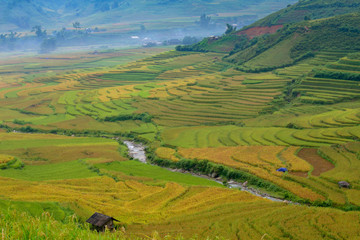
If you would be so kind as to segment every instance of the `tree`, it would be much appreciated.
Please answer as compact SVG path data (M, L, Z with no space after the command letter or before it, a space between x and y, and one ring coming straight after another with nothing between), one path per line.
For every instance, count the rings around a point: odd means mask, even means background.
M81 25L80 22L77 21L73 23L73 27L78 30L81 29Z
M67 31L65 27L63 27L60 31L56 31L56 38L61 40L65 40Z
M16 32L10 31L10 32L7 36L8 41L7 46L8 44L8 49L13 50L15 49L15 44L18 39L19 39L20 36L21 35Z
M44 39L41 45L40 49L40 53L48 53L55 50L57 46L56 45L56 39L54 38L50 38L48 39Z
M37 25L33 27L31 32L35 32L36 36L39 38L43 38L47 36L46 30L42 30L42 26L41 25Z
M198 39L196 37L186 36L185 36L182 41L182 44L189 45L194 44L198 42Z
M9 31L11 32L7 35L9 40L9 41L13 42L17 40L17 38L18 40L21 34L16 33L18 32Z
M225 36L226 35L230 34L236 31L236 27L233 26L229 24L226 24L227 28L225 32Z
M207 16L205 15L207 14L202 14L200 17L200 25L202 28L206 28L209 27L210 21L211 21L211 17Z
M8 34L0 34L0 49L3 49L14 50L15 48L16 41L19 39L21 34L19 34L15 32L10 31L10 33Z

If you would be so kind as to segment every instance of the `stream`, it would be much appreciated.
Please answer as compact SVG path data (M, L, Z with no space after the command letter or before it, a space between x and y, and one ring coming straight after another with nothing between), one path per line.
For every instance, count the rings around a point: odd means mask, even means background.
M294 204L298 204L292 202L277 198L272 197L267 194L255 189L245 186L247 185L239 182L232 181L232 180L228 182L228 187L231 188L239 189L239 190L248 192L256 196L260 197L276 202L286 202ZM140 143L136 143L132 141L123 141L124 143L128 148L129 152L129 156L133 158L134 159L136 159L145 164L148 164L147 159L145 153L145 147L144 145ZM173 169L165 168L173 172L188 173L194 176L203 178L223 184L223 183L218 177L218 179L210 177L206 175L198 174L192 172L186 171L179 169Z
M147 164L147 159L145 153L145 146L140 143L136 143L131 141L123 141L123 143L127 146L128 150L128 155L134 159L136 159L143 163Z

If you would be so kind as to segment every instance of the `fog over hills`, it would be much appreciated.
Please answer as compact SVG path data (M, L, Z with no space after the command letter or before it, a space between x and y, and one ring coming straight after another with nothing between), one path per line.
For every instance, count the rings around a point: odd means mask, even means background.
M147 1L141 0L92 0L88 1L80 0L62 0L58 1L52 0L0 0L0 30L4 31L25 29L29 29L35 25L40 25L49 28L69 27L73 21L80 21L89 26L96 24L114 23L164 18L169 18L199 16L202 14L208 14L231 13L237 12L242 13L236 15L247 15L253 21L265 15L280 9L290 3L294 3L294 0L256 0L252 1L240 0L197 0L193 1L187 0L151 0ZM256 7L256 13L252 10Z

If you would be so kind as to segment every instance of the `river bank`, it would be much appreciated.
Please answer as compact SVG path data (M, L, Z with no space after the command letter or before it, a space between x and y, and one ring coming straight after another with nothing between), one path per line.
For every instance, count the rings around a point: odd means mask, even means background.
M248 187L246 181L245 183L237 182L232 180L224 184L222 179L220 178L214 178L206 175L195 173L190 171L186 171L181 169L175 169L165 168L168 170L173 172L177 172L186 174L190 174L194 176L203 178L223 184L229 188L239 189L239 190L248 192L256 196L260 197L276 202L286 202L296 204L298 203L289 202L289 201L273 197L272 197L266 193L260 191L256 189L249 187ZM144 164L148 164L147 159L145 152L145 148L147 148L141 143L136 143L132 141L123 141L123 142L128 148L128 153L131 158L138 160Z

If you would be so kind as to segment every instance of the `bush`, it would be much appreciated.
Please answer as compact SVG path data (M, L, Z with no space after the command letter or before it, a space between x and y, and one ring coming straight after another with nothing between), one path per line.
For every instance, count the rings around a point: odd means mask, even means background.
M325 70L314 70L314 76L318 78L323 78L338 79L345 80L360 81L360 73L349 72L333 71L327 70L323 69Z
M221 177L227 180L234 180L238 181L243 182L247 181L249 185L255 186L277 194L287 198L286 199L298 201L298 198L291 193L284 189L272 183L262 179L244 171L213 163L206 160L196 160L182 159L178 162L174 162L170 160L166 160L158 158L154 153L148 152L147 157L150 162L162 167L182 169L188 171L202 174L210 176L212 175L217 177Z
M134 120L138 120L142 121L146 123L150 123L153 117L147 113L142 113L140 114L123 114L116 116L105 117L104 120L104 121L113 122L119 121Z

